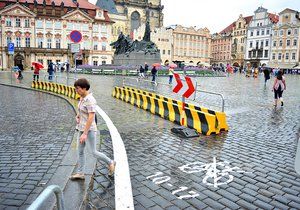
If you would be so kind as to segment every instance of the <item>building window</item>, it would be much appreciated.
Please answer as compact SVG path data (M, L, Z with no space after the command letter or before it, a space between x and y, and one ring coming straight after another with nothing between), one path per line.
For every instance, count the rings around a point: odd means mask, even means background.
M80 31L81 29L81 24L80 23L76 23L75 25L75 29Z
M241 47L241 52L245 51L244 50L244 47L242 45Z
M269 35L270 34L270 30L268 28L266 31L266 35Z
M102 65L105 65L106 63L105 59L103 62L102 60Z
M25 45L26 47L30 47L30 39L31 38L27 37L25 39Z
M264 42L265 41L261 41L260 48L263 48Z
M259 46L259 41L256 41L256 48L260 47Z
M254 47L253 46L253 42L251 40L250 42L250 48Z
M46 21L46 27L47 29L51 29L52 27L52 21Z
M56 21L55 24L55 29L59 30L63 27L62 26L61 22Z
M292 60L295 60L296 58L296 53L292 53Z
M276 41L273 41L273 47L276 47L277 43Z
M265 40L265 46L268 47L269 45L269 40Z
M101 30L102 33L107 33L107 29L106 25L102 25Z
M12 41L11 37L7 37L6 41L7 39L7 47L8 45L8 44L12 42Z
M290 40L287 40L287 44L286 42L287 46L290 46Z
M298 35L298 29L294 29L294 35Z
M16 47L21 47L21 38L20 37L16 37Z
M260 31L258 29L257 31L257 36L261 35L260 34Z
M29 19L25 19L25 27L28 28L30 27L30 20Z
M278 60L281 60L282 56L282 53L278 53Z
M102 51L106 51L106 43L104 41L102 44Z
M47 62L48 67L52 61L53 60L48 59Z
M39 38L37 39L38 43L38 48L43 48L43 39L41 38Z
M265 34L265 30L264 29L261 31L261 35L264 35Z
M165 55L165 50L163 50L163 55Z
M291 35L291 31L290 28L287 32L287 35Z
M280 30L280 35L283 36L283 30Z
M265 50L264 53L264 57L267 58L268 56L268 50Z
M11 27L12 26L11 21L11 20L12 19L8 18L6 20L6 25L7 27Z
M43 59L38 59L38 62L42 64L43 64Z
M274 31L274 36L277 36L277 31Z
M88 24L83 24L82 27L83 31L88 31Z
M96 66L98 66L98 61L93 61L93 65Z
M297 46L297 39L294 39L293 42L293 46Z
M15 21L15 27L21 27L21 22L19 18L16 18Z
M96 25L93 25L93 32L98 32L98 27L100 26Z
M41 20L37 20L39 21L36 21L36 27L39 28L43 28L43 22Z
M59 49L61 48L61 40L60 39L56 39L55 44L56 42L56 48Z
M251 38L253 35L253 31L251 31L250 34Z
M67 24L67 28L68 30L72 30L73 28L73 24L69 22Z
M171 54L171 50L168 50L168 55L170 55Z
M285 58L285 60L289 60L289 53L286 53Z
M47 48L50 49L52 48L52 40L51 39L47 39Z
M274 52L272 55L272 60L275 60L276 56L276 54Z
M94 42L93 50L94 48L94 50L98 50L98 42Z
M281 39L279 42L279 46L282 47L283 43Z

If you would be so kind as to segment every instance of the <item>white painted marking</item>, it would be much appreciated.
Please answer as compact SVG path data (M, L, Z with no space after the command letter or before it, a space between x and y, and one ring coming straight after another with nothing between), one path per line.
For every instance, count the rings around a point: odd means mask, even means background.
M174 186L172 184L168 183L167 185L171 187Z
M146 177L146 179L149 179L156 176L163 175L163 173L161 172L156 172L155 174L150 176Z
M170 180L171 178L168 176L164 176L162 177L158 177L153 179L152 181L156 184L161 184Z
M120 210L127 209L134 210L134 206L132 190L130 175L129 170L128 160L124 144L120 135L117 129L111 120L105 112L97 105L96 110L101 117L102 117L106 124L110 132L111 137L112 141L114 156L114 160L116 161L115 178L115 209Z
M298 140L298 145L296 154L295 163L295 168L296 172L300 175L300 137Z

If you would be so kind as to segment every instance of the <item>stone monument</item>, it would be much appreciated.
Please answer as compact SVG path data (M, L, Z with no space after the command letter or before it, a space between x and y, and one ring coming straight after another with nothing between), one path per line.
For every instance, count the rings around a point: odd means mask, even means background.
M121 32L117 40L117 41L114 42L110 44L115 50L114 57L114 64L119 65L142 65L146 62L149 64L157 63L161 63L161 59L160 52L155 44L151 41L150 40L150 33L151 35L150 25L148 21L147 21L144 35L143 40L139 41L137 40L133 41L128 37L130 36L126 36Z

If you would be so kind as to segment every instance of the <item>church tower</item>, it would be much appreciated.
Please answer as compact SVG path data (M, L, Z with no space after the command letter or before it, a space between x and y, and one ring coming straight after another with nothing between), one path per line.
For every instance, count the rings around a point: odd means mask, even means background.
M138 28L142 25L149 21L151 30L152 29L164 26L163 25L163 7L161 4L161 0L98 0L96 5L103 9L108 11L111 19L114 21L112 34L113 34L115 41L121 30L125 34L132 35L134 30Z

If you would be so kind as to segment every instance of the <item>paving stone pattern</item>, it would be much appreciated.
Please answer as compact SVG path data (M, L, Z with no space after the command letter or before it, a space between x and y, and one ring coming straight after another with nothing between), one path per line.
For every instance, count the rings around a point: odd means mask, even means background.
M55 172L70 145L74 132L74 112L66 101L56 97L43 93L0 85L0 120L1 124L0 141L0 209L26 209L42 191L47 183Z
M111 97L113 85L121 85L122 77L81 75L91 80L93 92L100 106L105 110L117 127L125 144L129 161L135 209L300 209L300 176L294 171L294 163L300 119L299 111L300 105L300 76L286 76L288 87L284 94L285 103L283 108L274 109L272 105L273 101L273 94L271 90L273 77L265 87L262 75L258 79L248 78L238 74L225 78L197 78L201 90L215 91L223 94L226 100L225 109L230 131L216 136L202 136L190 139L183 139L172 134L170 130L174 124L122 101ZM104 164L99 163L95 175L95 181L90 196L88 208L113 209L113 186L111 181L106 178L107 169ZM231 181L226 184L214 187L214 177L206 177L207 172L202 164L212 164L215 157L218 164L223 163L227 166L239 168L230 172L230 168L227 168L228 173L219 179L217 183ZM192 173L186 173L178 168L198 160L198 172ZM106 133L102 132L104 140L100 150L111 156L111 143ZM201 94L198 98L201 104L214 105L219 103L218 99ZM195 198L178 198L186 195L195 195ZM223 170L225 166L217 165L217 170ZM167 82L167 78L158 78L162 81ZM160 92L168 92L163 87ZM207 169L216 170L206 165ZM102 131L107 130L103 125Z
M273 94L271 90L271 80L265 88L262 77L256 80L252 78L248 79L241 75L235 75L228 78L198 78L202 88L209 91L215 91L224 94L227 106L228 120L230 131L216 136L203 136L191 139L182 139L172 134L170 130L175 125L171 123L121 101L110 97L111 93L108 86L118 82L111 77L87 77L91 79L94 93L100 105L110 116L120 132L125 144L129 160L134 199L135 209L300 209L300 176L294 171L294 163L300 119L299 111L300 105L300 76L287 76L288 89L284 93L285 104L283 108L273 109ZM234 172L228 173L234 177L230 183L215 187L206 185L203 181L207 171L198 172L189 174L179 170L180 166L197 161L206 164L212 163L215 156L218 164L227 160L230 167L236 167L248 173ZM113 195L110 190L103 194L105 187L108 183L104 175L106 169L99 166L103 173L96 172L98 191L93 191L104 201L97 204L99 208L108 209L114 207L109 205L109 194ZM183 199L177 198L190 194L191 190L199 195L195 198ZM153 181L161 181L164 179L169 181L156 185ZM163 174L148 179L146 178L158 172ZM223 182L230 179L228 175L218 181ZM182 187L188 188L177 193L171 194ZM104 141L104 145L111 147L109 141ZM206 182L213 184L211 176ZM212 99L212 103L216 103L218 99ZM160 92L167 92L163 88ZM163 179L153 180L160 177ZM206 95L202 97L209 99Z

